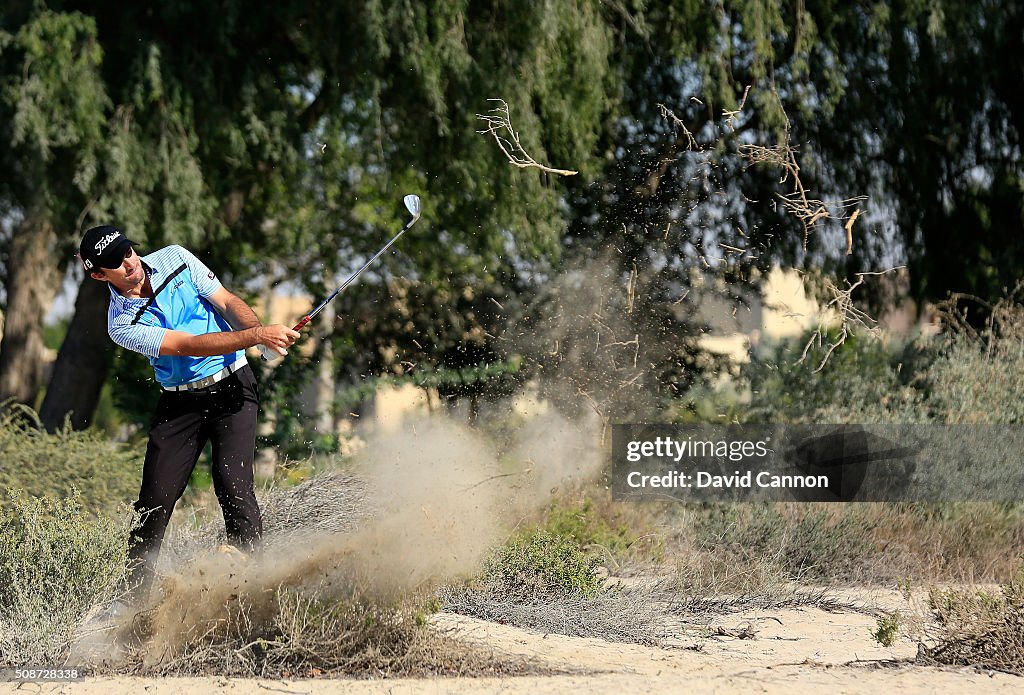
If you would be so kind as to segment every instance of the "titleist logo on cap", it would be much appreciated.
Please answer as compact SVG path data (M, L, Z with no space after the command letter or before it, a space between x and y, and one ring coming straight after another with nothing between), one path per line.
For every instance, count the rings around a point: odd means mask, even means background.
M103 237L96 243L94 247L97 253L97 254L102 253L105 248L112 242L121 237L120 232L114 232Z

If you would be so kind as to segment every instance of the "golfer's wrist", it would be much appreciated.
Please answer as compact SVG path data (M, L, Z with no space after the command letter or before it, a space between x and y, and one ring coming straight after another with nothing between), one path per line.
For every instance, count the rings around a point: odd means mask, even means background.
M262 343L265 339L263 328L263 326L257 326L244 330L248 335L247 337L248 343L245 347L253 347Z

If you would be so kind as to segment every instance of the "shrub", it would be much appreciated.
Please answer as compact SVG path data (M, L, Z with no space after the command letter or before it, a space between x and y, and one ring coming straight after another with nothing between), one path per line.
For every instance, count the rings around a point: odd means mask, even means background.
M1011 296L993 306L987 324L978 331L966 323L955 306L947 315L948 333L893 349L879 341L855 335L838 348L821 371L812 360L799 361L804 342L781 344L773 354L762 356L743 368L743 375L749 380L752 394L750 406L743 418L755 422L896 423L968 423L1016 424L1024 421L1024 331L1024 307Z
M16 491L8 491L10 504L0 510L0 664L6 667L22 666L28 663L57 667L64 664L76 633L92 610L110 603L116 596L125 574L129 535L136 516L127 506L119 516L95 517L83 509L81 497L76 493L65 499L33 497Z
M955 308L946 314L947 333L894 349L876 341L853 338L836 350L821 372L814 373L817 363L797 363L803 343L782 346L777 354L755 360L743 370L752 387L751 407L742 419L775 423L827 423L1020 424L1024 417L1024 306L1017 301L1019 293L989 308L988 319L980 330L970 326ZM884 566L918 577L1006 581L1011 558L1024 549L1024 506L1018 503L966 502L962 503L910 503L872 508L841 506L832 514L832 525L847 517L852 522L830 532L817 543L812 536L817 522L812 515L795 528L767 516L743 521L739 528L748 536L736 538L727 545L735 550L749 543L776 548L778 539L786 538L788 549L783 557L791 572L805 564L791 552L806 547L823 560L813 563L818 567L829 567L828 557L842 561L847 554L846 540L868 552L856 561L876 579L884 579ZM948 491L972 452L970 443L959 442L965 455L938 457L920 468L912 479L915 491ZM983 484L1012 489L1019 471L1012 467L1014 451L1007 454L1010 471L995 470ZM986 468L971 467L971 475L986 476ZM874 548L880 548L880 559L872 560ZM839 578L843 572L828 571L826 575ZM982 438L985 430L977 429L975 436ZM866 520L863 532L856 526ZM786 532L782 537L773 527Z
M897 640L902 619L902 615L898 610L894 612L878 618L876 628L872 636L878 643L887 648L892 646Z
M442 589L443 606L449 611L542 632L642 644L658 644L666 635L663 612L656 600L657 587L651 584L605 587L597 568L597 559L584 553L575 540L543 530L535 530L516 538L497 550L486 560L481 576L465 586Z
M607 489L590 490L580 499L560 499L550 506L541 526L546 531L554 535L572 539L587 551L616 563L627 558L631 560L661 560L664 551L661 535L653 533L653 516L656 512L656 504L639 505L614 501Z
M203 630L193 631L167 649L166 635L138 635L145 640L138 655L141 661L129 670L167 675L191 675L214 673L219 675L277 677L335 674L359 675L403 674L430 667L431 661L422 650L438 639L423 619L421 607L411 598L387 602L356 594L337 595L325 587L310 589L281 586L271 592L247 592L224 603Z
M602 582L596 570L598 563L597 559L586 555L575 541L564 536L559 536L540 530L514 540L494 553L485 563L481 579L488 592L508 598L529 599L562 595L575 595L591 599L602 591Z
M113 443L95 431L74 431L66 427L52 434L45 432L35 413L25 406L0 406L0 506L5 503L2 491L8 488L19 489L36 496L66 497L74 486L78 491L78 499L83 507L93 510L116 510L120 504L134 499L141 479L142 455L121 444Z
M1024 571L1022 571L997 591L977 591L962 589L931 589L928 601L931 623L923 629L925 642L932 646L919 651L919 658L925 662L983 667L1024 674Z

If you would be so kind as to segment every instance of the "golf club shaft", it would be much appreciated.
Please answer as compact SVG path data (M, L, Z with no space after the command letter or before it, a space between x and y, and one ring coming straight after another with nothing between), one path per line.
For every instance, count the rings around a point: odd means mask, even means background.
M403 235L411 226L415 219L405 224L398 234L397 234L382 248L360 268L351 275L328 297L319 305L308 314L297 324L292 329L299 332L310 321L329 303L348 286Z
M331 301L347 287L375 261L393 245L420 217L420 200L418 196L411 194L405 196L403 201L407 209L413 216L392 239L361 267L351 275L328 297L322 303L309 313L298 323L293 327L294 331L299 332ZM261 358L265 361L269 361L273 356L269 349L264 346L260 345Z

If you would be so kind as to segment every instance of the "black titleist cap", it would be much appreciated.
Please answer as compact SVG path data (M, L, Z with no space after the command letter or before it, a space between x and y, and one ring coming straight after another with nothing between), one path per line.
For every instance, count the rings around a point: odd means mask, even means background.
M122 232L110 225L104 225L89 229L84 235L80 245L79 255L84 267L88 271L95 271L97 267L112 269L120 267L124 259L128 248L136 243L126 238Z

